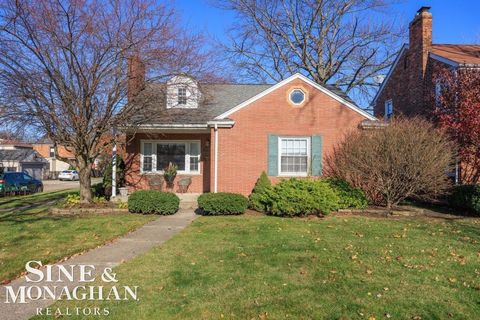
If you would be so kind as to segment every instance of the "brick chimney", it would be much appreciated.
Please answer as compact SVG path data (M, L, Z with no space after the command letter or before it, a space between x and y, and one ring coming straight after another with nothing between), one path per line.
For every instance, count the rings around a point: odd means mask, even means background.
M128 79L127 95L129 101L135 97L144 87L145 79L145 65L138 55L133 55L128 58L128 75L127 73Z
M432 44L432 15L429 11L431 7L421 7L417 12L413 20L409 26L409 51L414 57L413 61L416 65L416 67L420 68L422 72L422 77L425 73L428 56L428 52L430 51Z

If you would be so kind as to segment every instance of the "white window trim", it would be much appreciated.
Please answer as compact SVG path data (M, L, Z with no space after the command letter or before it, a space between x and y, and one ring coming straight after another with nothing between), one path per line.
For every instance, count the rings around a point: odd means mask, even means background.
M393 100L391 99L389 99L385 101L384 106L384 120L388 120L392 117L390 116L389 118L387 114L388 109L388 105L391 105L392 109L391 115L393 115L394 111Z
M309 136L281 136L279 137L278 138L278 176L283 177L304 177L308 176L309 171L309 167L311 163L311 137ZM281 158L282 154L281 152L282 140L287 140L290 139L307 140L307 171L305 172L287 172L283 173L281 169Z
M141 140L140 161L140 174L163 174L165 170L157 170L157 144L161 143L184 144L185 146L185 168L189 170L178 170L176 174L183 175L201 175L201 140ZM199 160L198 171L190 171L190 143L197 143L199 147L199 155L198 153ZM152 143L152 171L143 171L144 147L145 143Z

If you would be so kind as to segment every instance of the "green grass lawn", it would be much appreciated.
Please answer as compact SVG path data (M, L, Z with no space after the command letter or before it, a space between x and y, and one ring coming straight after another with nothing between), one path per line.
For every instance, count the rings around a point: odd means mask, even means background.
M270 217L239 216L235 217L201 217L185 230L162 246L116 268L118 285L139 286L139 301L57 303L54 307L110 307L108 319L358 319L476 319L480 313L480 220L445 221L394 219L355 217L332 217L322 220L285 219Z
M155 217L130 214L106 215L64 216L56 216L48 213L48 208L75 190L67 190L48 193L40 193L28 196L0 198L0 283L14 278L24 271L26 262L30 260L40 260L44 263L54 262L71 255L97 246L109 240L126 233L131 230L138 227Z
M68 194L76 192L78 190L73 189L69 190L65 190L53 192L38 193L30 195L24 196L0 197L0 215L7 210L25 207L26 206L30 206L29 211L44 211L48 207L48 203L53 201L57 201L62 199Z

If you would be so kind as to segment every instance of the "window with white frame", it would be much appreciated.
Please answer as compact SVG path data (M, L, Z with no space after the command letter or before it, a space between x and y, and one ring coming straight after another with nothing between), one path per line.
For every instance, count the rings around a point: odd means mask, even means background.
M142 172L161 172L171 163L176 165L179 173L193 173L198 174L200 171L200 141L142 141L141 148L141 164Z
M186 105L187 103L187 88L185 87L179 87L177 92L178 98L178 104L181 105Z
M393 114L393 103L391 99L386 101L385 102L384 108L385 108L384 112L384 116L385 120L390 120L392 118Z
M279 137L279 161L280 175L295 175L306 176L308 173L308 167L310 159L310 137Z
M295 89L291 91L289 95L289 98L292 103L296 105L301 105L305 100L305 93L303 90L299 89Z

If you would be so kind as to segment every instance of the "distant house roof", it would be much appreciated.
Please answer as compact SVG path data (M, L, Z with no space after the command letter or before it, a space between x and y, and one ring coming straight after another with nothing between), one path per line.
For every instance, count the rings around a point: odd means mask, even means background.
M146 125L205 125L210 121L214 121L219 116L225 113L244 102L275 86L271 84L199 84L203 97L202 101L197 108L166 108L165 99L165 84L150 84L138 97L137 103L142 103L141 113L139 112L131 119L132 123ZM340 89L331 85L321 85L332 93L360 110L360 108ZM142 95L149 98L142 98Z
M31 162L41 162L45 163L48 161L42 157L39 153L32 149L14 149L12 150L0 150L0 161L8 161Z
M5 149L6 147L19 148L32 148L32 145L28 143L21 141L16 140L0 139L0 149Z
M461 65L480 65L480 45L470 45L448 44L433 44L431 49L431 53Z

